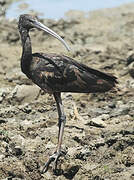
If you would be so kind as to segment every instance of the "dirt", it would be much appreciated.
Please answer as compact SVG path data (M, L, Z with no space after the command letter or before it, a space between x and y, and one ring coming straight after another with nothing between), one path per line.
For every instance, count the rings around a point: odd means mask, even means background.
M49 180L54 179L58 180L62 179L87 180L123 180L134 179L134 94L134 52L133 48L134 44L134 3L117 8L94 11L85 16L84 12L74 11L67 12L67 20L60 19L59 21L44 19L40 20L59 34L64 38L71 48L71 52L67 52L58 41L40 31L34 30L30 33L32 41L33 52L55 52L61 54L65 54L93 68L115 75L118 79L118 84L116 90L102 94L79 94L63 93L62 97L67 117L67 121L65 129L63 145L62 147L67 153L65 157L61 157L56 175L52 172L52 165L47 172L43 174L40 173L40 169L55 149L57 142L58 127L57 126L57 112L56 105L52 96L45 94L35 85L22 73L20 67L21 45L19 34L17 28L17 21L6 19L2 15L0 26L0 85L1 83L0 92L0 180L18 180L22 179L29 180Z

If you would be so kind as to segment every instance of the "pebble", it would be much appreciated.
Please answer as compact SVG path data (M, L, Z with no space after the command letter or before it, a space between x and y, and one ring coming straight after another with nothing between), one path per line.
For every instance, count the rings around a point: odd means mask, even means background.
M89 121L91 122L86 123L87 126L87 124L92 126L99 127L103 128L106 127L106 123L103 121L106 120L110 117L109 116L108 114L104 114L99 116L95 118L93 118Z

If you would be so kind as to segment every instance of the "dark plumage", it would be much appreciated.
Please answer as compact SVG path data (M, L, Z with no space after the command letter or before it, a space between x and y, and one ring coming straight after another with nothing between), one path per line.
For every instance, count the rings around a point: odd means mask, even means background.
M39 22L33 17L29 15L25 14L20 16L18 26L21 37L23 50L21 60L21 66L22 72L43 90L48 93L52 93L53 94L57 104L58 113L59 117L59 126L58 145L56 150L45 165L43 169L43 172L47 171L49 164L54 160L54 169L58 168L57 167L57 162L59 158L62 154L61 149L62 138L66 119L63 108L61 97L61 92L68 92L89 93L104 92L108 91L114 87L117 82L115 77L93 69L87 66L77 62L69 57L62 55L53 54L37 53L32 54L32 50L31 43L29 35L29 29L36 28L41 29L47 32L62 42L65 47L69 50L69 48L65 42L61 37L51 30Z
M87 93L100 92L104 92L110 90L114 85L116 81L116 78L112 76L108 75L107 75L96 70L90 68L82 64L81 64L66 56L62 55L50 54L37 53L33 54L33 60L31 64L30 70L32 75L30 77L37 85L41 87L44 91L52 93L55 92L70 92Z

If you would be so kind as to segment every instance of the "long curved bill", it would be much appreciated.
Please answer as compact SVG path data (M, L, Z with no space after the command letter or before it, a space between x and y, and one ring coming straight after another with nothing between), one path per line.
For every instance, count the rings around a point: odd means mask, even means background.
M65 46L68 51L70 51L70 49L66 42L56 33L52 30L40 22L39 21L35 21L37 22L34 22L34 27L35 27L44 31L56 38Z

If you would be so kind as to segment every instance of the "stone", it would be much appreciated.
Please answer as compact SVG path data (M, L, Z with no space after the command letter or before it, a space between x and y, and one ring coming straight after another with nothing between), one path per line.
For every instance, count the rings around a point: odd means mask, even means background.
M132 62L132 63L128 65L128 69L129 73L131 76L132 77L134 78L134 62Z
M109 118L109 115L108 114L104 114L99 116L95 118L93 118L89 121L91 122L86 123L86 125L95 126L95 127L99 127L103 128L106 127L106 123L103 121Z
M34 100L35 100L39 93L40 89L38 86L34 85L17 85L10 94L10 98L13 99L15 99L17 102L22 103L26 102L30 102Z

